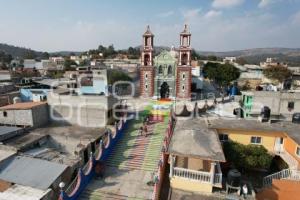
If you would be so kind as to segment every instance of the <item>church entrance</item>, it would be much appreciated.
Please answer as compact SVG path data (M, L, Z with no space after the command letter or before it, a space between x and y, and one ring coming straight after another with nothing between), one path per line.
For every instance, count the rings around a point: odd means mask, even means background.
M170 94L169 85L165 82L163 82L161 86L160 93L161 99L165 99L169 98L169 92Z

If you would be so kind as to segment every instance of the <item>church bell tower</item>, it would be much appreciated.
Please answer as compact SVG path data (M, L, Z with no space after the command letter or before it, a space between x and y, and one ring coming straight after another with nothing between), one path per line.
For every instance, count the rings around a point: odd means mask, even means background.
M143 43L141 51L141 57L140 78L140 96L144 98L148 98L153 96L154 88L154 77L153 58L153 54L154 50L153 45L154 36L151 31L149 26L148 25L146 31L143 35Z
M185 25L184 29L180 34L179 60L177 68L176 89L176 98L181 99L190 99L191 97L191 82L192 78L191 71L191 50L192 50L190 45L191 41L191 34L188 29L188 25Z

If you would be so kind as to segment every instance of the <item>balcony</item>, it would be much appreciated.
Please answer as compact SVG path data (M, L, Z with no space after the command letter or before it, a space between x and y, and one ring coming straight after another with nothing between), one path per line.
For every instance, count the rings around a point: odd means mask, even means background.
M207 183L217 187L222 187L222 174L221 169L219 163L212 163L212 167L210 172L200 171L189 169L177 167L173 167L170 172L170 176L173 177L177 177L189 180L189 181L193 181L201 183Z

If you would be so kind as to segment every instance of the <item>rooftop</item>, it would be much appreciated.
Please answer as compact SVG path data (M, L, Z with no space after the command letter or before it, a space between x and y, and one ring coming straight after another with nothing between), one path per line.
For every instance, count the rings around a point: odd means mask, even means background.
M9 188L6 190L2 192L0 192L0 200L39 200L43 198L48 191L41 190L29 187L16 184L14 185L13 185Z
M12 132L21 131L22 129L22 128L11 126L0 126L0 136L6 135L12 133Z
M209 119L209 126L210 128L221 129L226 129L247 130L258 131L269 132L270 134L275 133L273 134L280 133L285 133L290 137L296 142L300 144L299 124L297 124L290 122L279 122L269 123L267 122L263 123L256 120L242 119L232 119L226 118L228 119L220 118Z
M23 103L19 103L7 105L6 106L0 107L0 110L28 110L33 108L36 107L47 104L46 102L21 102Z
M46 127L35 129L31 133L42 135L48 135L53 136L57 135L59 136L84 139L91 140L96 139L103 135L105 132L106 128L96 128L82 127L75 125L71 125L55 123L53 123Z
M15 156L9 159L8 159L0 164L0 179L8 182L39 189L44 190L48 189L59 176L66 170L67 166L65 165L34 158L19 156Z
M187 155L204 159L211 160L221 161L225 161L225 159L221 144L220 143L217 134L214 130L208 129L206 124L204 120L194 119L187 118L187 119L178 118L171 142L169 148L169 152L174 154L181 155Z

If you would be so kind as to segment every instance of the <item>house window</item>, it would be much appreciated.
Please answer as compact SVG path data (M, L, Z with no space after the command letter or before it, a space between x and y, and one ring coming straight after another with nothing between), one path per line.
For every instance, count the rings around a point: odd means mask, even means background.
M183 85L182 87L182 91L185 91L185 86Z
M288 102L288 110L293 110L294 108L294 102Z
M182 74L182 79L185 80L185 73Z
M300 148L299 145L296 149L296 155L300 157Z
M146 72L145 77L146 81L148 78L148 74Z
M255 136L251 137L251 144L261 144L261 137L258 137Z
M228 139L228 134L219 134L219 140L222 142L226 142L230 139Z
M7 112L5 110L3 113L3 117L7 117Z

